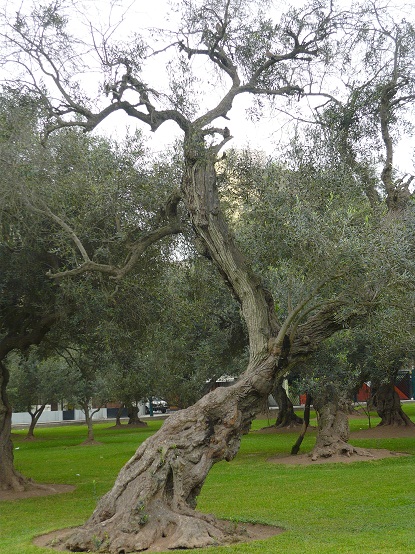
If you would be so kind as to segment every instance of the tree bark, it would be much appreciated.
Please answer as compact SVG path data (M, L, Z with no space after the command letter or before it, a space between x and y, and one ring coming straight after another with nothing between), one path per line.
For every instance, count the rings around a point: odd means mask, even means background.
M302 428L299 436L296 442L293 446L290 453L292 455L297 455L300 449L300 447L306 434L307 430L309 426L310 418L310 410L312 401L312 397L307 392L304 410L304 419L302 424Z
M276 358L272 353L262 363L251 369L233 386L214 390L193 406L170 415L160 430L144 442L120 473L112 490L102 498L90 520L69 539L68 546L74 551L97 550L98 543L100 551L113 553L141 551L147 549L162 537L169 537L169 548L192 548L224 543L235 539L232 529L228 528L214 518L195 511L197 497L209 471L214 464L222 460L231 461L238 451L242 434L247 432L253 419L262 406L263 399L271 390Z
M373 396L373 403L381 420L378 426L413 426L415 425L405 413L403 412L399 396L395 389L393 381L380 385Z
M286 391L280 382L274 387L273 395L279 407L278 416L274 427L281 428L296 428L303 423L303 419L295 414L293 404L287 394Z
M0 360L0 490L6 490L23 491L30 482L20 474L14 467L14 463L13 446L11 438L11 427L12 409L9 403L6 391L9 375L8 371L4 364Z
M328 385L323 393L315 395L313 404L317 414L318 420L318 426L316 443L311 453L311 457L314 462L319 458L326 458L338 455L350 456L354 454L362 456L370 456L369 452L363 449L358 448L348 444L349 436L348 408L349 403L346 399L339 398L334 387Z
M121 427L122 425L121 421L122 411L124 407L124 405L120 405L117 412L115 426L117 427Z
M186 164L183 182L183 193L197 239L204 252L215 264L240 303L249 333L250 359L247 370L234 386L213 390L193 406L171 415L157 433L144 442L120 473L112 490L103 497L89 521L70 538L67 545L73 551L96 550L99 542L101 551L117 554L145 550L162 537L169 537L169 548L191 548L223 543L234 539L233 534L214 518L195 511L197 497L211 468L216 462L233 459L238 450L242 434L248 431L253 418L259 412L275 381L284 339L278 332L272 298L263 288L236 247L220 210L216 186L215 155L203 146L203 137L188 136L185 146Z
M92 416L92 414L89 409L89 406L84 404L83 406L83 410L84 410L87 427L87 442L92 443L95 441L93 425Z
M13 444L11 438L11 425L12 409L9 403L6 390L9 379L9 373L3 362L9 352L15 349L23 351L31 345L40 343L43 339L45 335L58 320L61 314L53 313L46 315L37 321L30 321L27 329L21 334L11 334L4 337L0 343L0 490L12 490L21 491L26 489L35 487L42 488L42 485L35 485L32 480L26 478L19 473L14 467Z
M197 497L212 466L222 460L231 461L238 451L242 435L248 431L253 419L261 409L276 380L286 373L290 346L287 334L290 323L299 313L303 305L299 305L280 327L276 320L274 301L269 293L262 285L235 244L220 209L217 191L215 165L217 149L211 150L204 147L203 135L189 136L188 132L185 139L185 169L182 186L183 197L193 226L199 251L212 260L237 299L248 330L250 357L248 367L237 383L230 387L216 389L208 394L193 406L170 415L158 432L143 443L120 473L112 490L102 498L93 514L83 527L75 532L67 542L67 547L74 551L97 550L117 554L145 550L163 538L163 549L203 547L235 540L235 528L229 529L213 517L201 514L195 511ZM307 337L298 339L295 350L303 356L316 348L320 338L324 339L340 326L332 305L328 310L316 313L304 327Z
M132 403L128 405L127 413L129 418L128 425L133 425L143 427L147 426L147 423L144 422L140 419L139 414L139 410L138 406Z

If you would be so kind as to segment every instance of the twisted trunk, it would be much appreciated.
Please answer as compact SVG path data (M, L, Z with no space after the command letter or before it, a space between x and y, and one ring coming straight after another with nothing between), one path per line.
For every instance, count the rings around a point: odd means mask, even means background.
M363 449L358 448L348 444L349 436L349 424L348 420L349 406L349 401L339 397L336 391L335 387L328 385L323 393L318 394L314 398L313 404L317 414L318 420L318 426L316 443L311 454L313 462L319 458L326 458L338 455L351 456L353 453L361 456L370 456L369 452Z
M161 540L168 541L168 548L191 548L223 543L234 539L235 528L230 529L210 516L203 515L195 511L197 497L212 466L220 460L232 460L238 451L242 434L247 432L253 419L272 389L281 355L283 339L277 333L272 298L263 288L236 247L220 211L216 185L215 159L210 151L195 152L193 147L201 148L201 141L189 140L186 146L186 166L183 181L183 193L199 245L213 261L240 302L249 333L250 345L250 361L247 371L234 386L213 390L193 406L170 416L159 431L144 442L120 473L112 490L103 497L89 521L68 540L68 545L73 551L97 550L97 543L101 552L122 553L144 550Z
M403 412L399 396L395 389L393 381L380 385L373 397L373 402L381 421L378 426L406 426L410 427L415 425L405 413Z
M235 528L195 511L197 497L212 466L222 460L231 461L238 451L242 435L248 431L253 419L260 410L272 389L275 380L286 373L290 346L286 334L291 321L298 315L301 305L292 312L280 329L276 321L274 302L235 245L220 209L216 185L215 153L203 147L203 138L186 136L185 145L185 169L182 187L183 197L193 225L199 250L214 263L240 304L249 334L250 359L247 370L233 386L214 390L191 407L170 415L158 432L144 442L120 473L113 488L102 498L93 514L83 527L76 531L67 542L67 547L74 551L96 550L118 554L139 551L155 546L160 549L203 547L235 540ZM304 326L305 338L299 331L294 350L302 356L315 349L317 344L339 327L334 307L315 313Z
M252 420L261 407L262 400L269 391L275 369L275 356L271 354L260 364L246 373L235 385L225 388L219 388L205 396L194 406L170 415L158 432L144 442L120 473L112 490L102 498L90 520L69 541L70 548L76 551L97 550L97 544L105 552L115 553L141 551L168 537L168 548L191 548L223 543L235 539L232 528L228 528L213 518L195 511L197 497L209 471L216 462L233 459L238 451L242 434L248 431Z

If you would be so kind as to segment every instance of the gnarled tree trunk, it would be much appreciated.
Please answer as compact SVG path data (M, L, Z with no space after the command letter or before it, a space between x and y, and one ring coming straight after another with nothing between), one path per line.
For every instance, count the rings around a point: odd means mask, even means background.
M319 458L327 458L336 455L341 455L350 456L353 454L364 456L370 456L369 452L363 449L358 448L348 444L349 436L349 424L348 420L349 408L349 401L339 397L334 387L327 385L324 392L313 397L313 404L317 414L318 420L318 426L316 442L310 457L315 461Z
M73 551L97 550L97 542L103 552L123 553L143 550L165 537L169 537L168 548L193 548L226 542L233 534L211 516L203 515L195 511L197 497L209 471L216 462L233 459L238 450L242 434L247 432L253 419L271 390L275 379L284 337L279 335L272 301L235 246L220 210L216 186L215 155L203 146L203 138L188 137L189 141L186 145L187 161L183 184L183 193L199 244L214 262L240 302L249 333L250 345L250 363L245 373L234 386L214 390L191 407L171 415L157 433L144 442L120 473L112 490L101 500L89 521L69 539L68 545Z
M298 314L303 304L297 307L280 328L276 320L274 302L235 245L220 209L216 186L215 151L203 147L203 137L186 136L185 147L186 163L182 189L183 197L193 225L199 250L212 260L239 301L249 334L250 360L247 370L234 386L215 389L191 407L170 415L158 432L144 442L120 473L112 490L103 497L90 519L70 537L66 546L75 551L97 550L117 554L144 550L160 541L164 550L171 548L192 548L224 543L235 539L235 530L228 528L211 516L206 516L195 511L197 497L212 465L222 460L231 460L237 453L242 435L247 432L253 419L260 410L272 389L274 382L286 372L290 346L286 335L290 323ZM308 338L298 338L294 350L303 355L310 352L310 344L316 344L339 328L332 308L310 317L308 322L297 328Z
M228 528L214 518L195 511L197 497L209 471L216 462L233 459L238 451L242 434L248 431L252 420L262 405L263 398L269 393L275 368L276 355L270 354L263 362L250 370L234 386L217 389L204 397L194 406L170 415L158 432L144 442L120 473L112 490L102 498L90 520L67 543L73 551L97 550L97 543L103 551L112 553L142 551L163 538L168 538L168 548L191 548L223 543L235 539L232 525Z
M405 413L403 412L399 396L395 389L393 381L379 386L373 396L373 403L379 416L382 419L378 426L413 426L415 425Z
M140 419L139 414L139 408L136 404L132 403L128 405L127 410L129 420L128 421L128 425L133 425L143 427L147 426L147 423L144 422Z

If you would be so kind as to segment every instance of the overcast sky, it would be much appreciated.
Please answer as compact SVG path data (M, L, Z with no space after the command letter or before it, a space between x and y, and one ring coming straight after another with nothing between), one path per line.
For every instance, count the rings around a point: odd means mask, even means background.
M159 0L118 0L114 3L107 0L76 0L75 4L79 10L74 25L85 34L89 33L89 20L95 23L97 32L102 31L124 18L122 25L114 31L114 36L124 39L131 33L154 27L176 29L178 21L176 13L169 6L177 6L179 1ZM248 95L241 95L235 99L234 106L228 115L230 119L226 124L235 138L227 145L240 148L247 146L263 150L270 155L275 149L275 145L286 142L289 131L288 119L281 114L275 114L271 117L264 115L260 120L253 122L247 116L247 109L250 105ZM149 146L155 151L160 151L181 134L176 124L169 122L163 124L156 133L149 132L147 128L132 118L118 112L99 126L96 132L114 135L120 138L124 135L126 126L133 128L137 126L144 131ZM397 152L396 161L404 171L414 172L412 140L401 144ZM161 59L152 72L146 76L149 85L157 88L165 77L165 68ZM12 14L21 6L25 9L34 4L31 0L3 0L4 6ZM414 8L415 1L394 0L393 5L401 8L395 8L401 17L409 10L408 6ZM94 95L98 89L99 77L98 73L92 73L89 80ZM278 20L281 2L275 1L275 19ZM350 0L340 0L343 7ZM206 71L207 64L200 69ZM300 3L294 0L295 5Z

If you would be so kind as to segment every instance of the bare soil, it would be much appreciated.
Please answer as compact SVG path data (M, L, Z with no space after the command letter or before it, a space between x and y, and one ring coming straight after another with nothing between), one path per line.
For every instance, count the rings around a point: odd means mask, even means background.
M32 485L28 490L20 491L0 490L0 501L11 501L52 495L66 493L74 491L76 487L72 485L58 484L41 484L43 485L34 484L32 488Z

